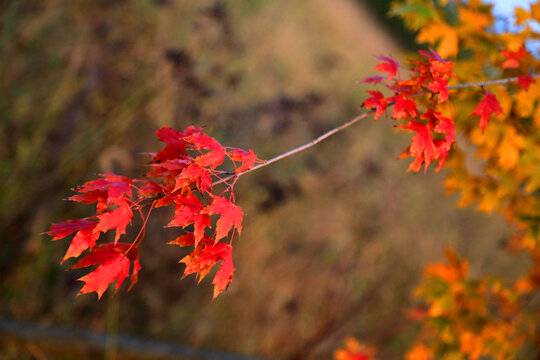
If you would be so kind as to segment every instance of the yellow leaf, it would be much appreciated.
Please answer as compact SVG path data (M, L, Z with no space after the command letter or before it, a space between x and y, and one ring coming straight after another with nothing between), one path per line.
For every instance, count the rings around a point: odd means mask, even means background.
M515 9L515 24L518 25L522 24L524 22L530 18L530 13L524 9L517 7Z
M520 151L524 144L525 140L522 136L516 133L515 129L511 126L507 126L503 137L501 142L498 147L497 151L498 155L498 163L503 170L509 170L513 168L519 161Z
M491 213L495 208L499 202L499 198L494 193L490 192L484 192L480 198L477 208L478 211L486 212L487 213Z
M540 21L540 2L538 2L534 4L531 4L531 14L533 19L537 21Z
M440 41L436 51L444 58L456 55L458 50L458 36L455 29L442 22L437 22L426 26L418 33L417 40L420 42L427 42L434 45L439 39Z
M480 12L465 8L459 8L459 15L461 20L465 25L473 27L477 29L481 29L491 25L492 21L492 16Z
M520 90L515 96L516 105L517 105L515 109L520 117L527 117L531 116L534 108L534 104L537 99L540 95L540 87L537 83L533 83L530 87L528 91Z

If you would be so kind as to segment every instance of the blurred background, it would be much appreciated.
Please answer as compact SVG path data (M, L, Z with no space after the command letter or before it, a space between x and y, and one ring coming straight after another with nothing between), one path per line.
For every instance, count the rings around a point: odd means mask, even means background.
M0 359L127 359L130 355L115 341L125 335L203 349L276 359L328 359L348 334L379 348L380 359L398 358L415 332L406 314L424 265L442 259L445 245L450 245L472 260L471 275L504 274L512 265L503 248L511 231L500 218L455 208L456 198L445 196L442 181L445 173L407 174L408 160L396 160L409 141L409 135L395 132L389 119L367 120L329 139L314 148L242 177L236 186L237 202L245 211L243 236L235 245L235 278L229 290L212 302L212 284L208 278L197 287L194 276L181 280L183 250L166 244L178 235L177 230L162 228L172 216L171 209L155 210L140 249L142 268L137 285L128 293L125 284L115 296L110 291L98 302L95 294L76 296L83 284L77 281L86 271L67 271L73 260L59 264L70 241L53 242L44 233L52 223L91 215L91 208L61 200L71 195L70 189L106 171L134 177L145 173L143 152L161 149L153 131L166 125L180 130L190 125L205 126L207 133L226 145L252 149L265 160L302 144L358 114L366 92L359 80L372 73L376 54L391 55L401 60L403 52L414 50L413 35L405 31L397 18L387 18L388 1L334 0L243 0L231 1L183 0L4 0L0 2L0 91L0 321L65 329L65 335L88 331L106 335L106 348L89 352L67 340L52 342L10 331L5 325L0 336ZM133 225L126 236L133 238L139 229Z

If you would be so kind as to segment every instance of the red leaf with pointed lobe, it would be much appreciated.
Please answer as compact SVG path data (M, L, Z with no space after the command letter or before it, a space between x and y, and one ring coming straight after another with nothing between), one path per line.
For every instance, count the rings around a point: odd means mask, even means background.
M243 213L242 209L227 199L219 196L212 196L213 202L202 210L200 213L204 213L210 215L220 215L220 217L216 224L216 234L215 241L217 242L222 238L227 236L230 230L234 227L240 235L242 228L242 223Z
M114 204L118 199L124 195L130 197L132 196L131 183L131 179L113 174L100 174L101 178L88 182L76 189L78 192L85 193L98 191L107 192L107 205ZM89 201L91 197L85 199L85 201Z
M167 243L177 245L183 247L195 245L195 241L193 233L189 233L182 235L174 240L169 242Z
M502 65L503 70L504 69L511 68L517 68L519 67L520 59L527 55L529 53L523 45L519 50L515 51L506 50L502 51L502 55L506 57L507 59Z
M439 94L437 103L440 104L448 100L449 97L449 93L447 88L448 82L447 80L439 79L426 84L428 88L431 92Z
M223 243L212 244L212 239L205 237L205 240L210 240L210 242L202 241L190 254L183 258L180 262L186 265L183 276L183 278L191 274L197 274L197 281L200 282L209 272L214 265L219 261L223 260L227 252L230 245Z
M388 106L387 101L384 96L380 91L376 90L374 91L367 91L371 96L370 98L366 99L362 105L362 107L370 109L372 108L376 108L374 119L377 120L386 110Z
M93 231L96 232L100 231L104 233L109 230L116 229L116 233L115 242L117 242L121 235L125 234L125 230L127 226L131 221L133 213L129 204L124 198L121 198L116 201L117 208L113 210L105 212L97 216L99 221Z
M525 91L528 91L530 87L531 84L535 82L534 78L530 75L526 75L528 76L519 76L518 78L518 82L522 87Z
M68 200L85 203L85 204L89 204L97 202L97 210L100 212L104 211L108 207L107 202L107 192L100 190L94 190L96 191L91 191L79 194L74 195L68 198Z
M154 156L153 162L157 163L171 159L176 159L180 156L185 156L188 143L184 138L201 132L202 128L191 126L183 131L177 131L166 126L161 129L156 130L156 133L158 140L167 143L166 147Z
M199 150L203 149L210 150L220 151L224 152L225 150L223 146L219 142L213 138L205 134L198 133L189 136L185 138L195 149Z
M233 273L235 269L233 265L232 256L232 246L227 245L227 249L223 257L223 260L218 271L215 276L213 281L214 287L214 292L213 297L214 299L221 293L227 289L232 281L233 277Z
M454 122L451 118L444 117L441 113L428 109L426 113L422 114L421 119L427 120L427 125L422 122L412 121L399 127L418 133L412 139L411 144L402 155L402 157L415 157L415 159L411 164L408 171L419 171L422 165L425 164L425 172L427 168L434 160L438 160L439 164L437 171L441 169L448 155L452 145L455 141L455 133ZM434 139L432 131L445 136L441 138Z
M215 169L215 168L223 163L225 154L224 151L218 150L213 150L194 159L195 163L202 167L207 167L211 169Z
M210 226L210 219L208 214L200 213L203 207L198 198L190 192L183 196L178 196L174 197L175 207L175 213L173 219L169 222L168 227L177 226L185 227L191 224L194 224L194 236L195 246L197 246L198 242L204 237L205 229Z
M383 72L388 72L388 81L390 81L396 76L399 65L397 61L390 57L382 56L377 56L377 59L383 61L373 68L374 69Z
M69 220L65 222L61 223L56 223L51 225L51 229L45 234L55 237L51 240L53 241L58 240L76 232L83 230L93 229L98 222L84 219L76 219L74 220Z
M418 111L416 107L416 103L413 100L406 98L402 95L397 95L392 98L395 104L392 113L392 117L395 119L405 119L409 117L415 118L418 117Z
M72 257L78 257L83 252L88 249L92 250L100 236L100 232L93 232L93 227L91 228L78 231L72 240L68 249L62 261L63 262L68 259Z
M480 118L479 126L480 126L483 133L489 121L490 115L494 113L497 114L502 115L503 111L495 95L485 89L485 95L483 99L474 110L471 115L478 115Z
M415 159L409 167L408 171L419 171L423 163L425 163L425 171L436 155L436 148L430 131L424 123L417 121L412 121L399 127L418 133L412 138L411 144L408 150L408 156L415 157Z
M70 269L86 267L93 265L99 265L96 269L78 280L86 282L79 294L91 293L95 291L98 295L98 300L112 282L116 281L116 291L118 290L125 279L129 276L130 260L123 253L116 251L113 248L107 247L97 249L92 253L83 258Z
M192 164L182 170L181 174L176 178L176 182L173 190L171 191L174 192L183 188L189 188L191 183L195 182L198 188L202 192L206 192L212 188L212 180L210 176L208 171L202 167L196 164Z
M246 171L251 170L254 166L258 159L252 149L249 150L249 152L241 149L236 149L228 154L233 161L239 161L242 163L241 166L236 168L235 170L237 174Z

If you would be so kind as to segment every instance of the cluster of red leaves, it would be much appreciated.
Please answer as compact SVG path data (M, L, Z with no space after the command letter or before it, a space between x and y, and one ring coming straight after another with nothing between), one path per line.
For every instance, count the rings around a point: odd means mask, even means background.
M413 157L414 159L408 170L419 171L423 164L425 170L434 161L438 161L437 171L441 169L455 140L455 133L453 113L449 110L450 118L443 115L449 102L449 94L448 83L450 79L455 77L454 70L454 63L443 59L433 50L427 51L420 50L420 59L410 59L412 66L410 70L411 76L406 80L400 80L398 76L399 63L390 57L380 56L376 57L382 62L373 68L379 71L388 73L387 82L383 76L371 76L366 78L361 82L376 84L383 82L394 95L386 97L378 90L370 90L366 92L371 96L365 100L362 106L375 112L374 116L375 120L384 114L389 106L394 105L391 115L393 119L404 121L397 127L414 133L411 144L403 153L401 157ZM484 130L492 113L502 113L501 107L493 94L485 90L485 94L483 99L471 115L480 115L480 127ZM512 60L522 54L512 55ZM419 106L420 101L424 107ZM514 66L511 61L509 66Z
M252 169L256 162L260 162L252 150L247 151L236 148L224 147L213 138L201 133L202 128L190 126L184 132L165 127L156 131L159 140L166 144L164 149L154 154L149 154L152 158L148 165L150 169L144 179L132 179L112 174L102 174L99 179L88 182L74 190L79 193L68 199L87 204L96 203L96 216L53 224L47 233L57 240L75 234L63 260L73 257L79 257L83 252L88 251L71 269L98 265L92 272L78 279L85 282L80 294L96 291L99 298L112 282L116 281L116 291L131 272L131 286L136 283L138 272L141 268L138 257L138 246L144 234L145 225L153 208L174 205L174 215L167 227L183 227L184 234L170 243L185 247L193 247L192 252L180 261L186 264L184 276L195 273L201 281L218 262L222 262L214 278L214 298L228 287L233 277L232 247L230 243L236 232L241 233L243 212L234 202L233 186L239 174ZM132 221L134 212L138 212L143 222L142 228L132 243L117 242L126 232L126 228ZM115 240L97 245L101 234L115 229ZM227 183L227 187L220 195L213 193L214 184ZM233 166L230 172L218 169L227 157ZM211 219L213 215L219 216L213 228ZM145 207L149 207L146 216L142 213ZM229 239L229 243L219 242L223 239Z

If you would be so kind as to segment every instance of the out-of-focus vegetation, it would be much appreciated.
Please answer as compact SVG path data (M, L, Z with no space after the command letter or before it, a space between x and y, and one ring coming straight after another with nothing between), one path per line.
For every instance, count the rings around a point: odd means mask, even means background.
M60 200L70 195L69 189L104 171L136 176L143 172L144 152L159 149L153 130L165 125L182 129L191 124L202 125L223 144L253 149L262 158L268 158L305 142L358 113L364 94L357 81L372 71L374 54L398 54L401 48L362 5L349 0L243 1L229 2L164 0L112 1L54 0L50 1L9 1L1 3L0 109L0 234L0 317L161 338L201 347L275 358L327 358L346 333L357 336L381 348L381 358L398 354L411 334L404 312L423 265L441 257L444 244L451 244L478 266L470 270L477 274L506 272L510 265L499 245L509 232L500 220L454 209L455 198L444 198L439 174L406 175L407 163L395 160L407 143L406 135L392 134L390 120L366 121L308 151L243 177L236 186L237 201L247 213L241 240L235 246L236 277L229 291L211 303L211 284L204 282L197 287L193 278L180 280L182 251L165 244L178 234L162 227L172 214L157 210L155 221L149 224L141 250L142 271L137 285L128 293L125 289L98 302L94 296L78 296L80 273L64 271L71 263L59 264L68 242L51 243L44 233L51 222L88 215L87 208ZM0 342L0 357L9 359L32 358L28 346Z

